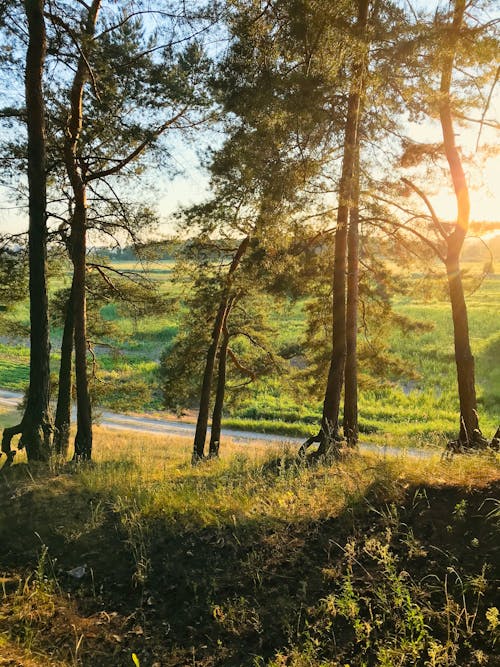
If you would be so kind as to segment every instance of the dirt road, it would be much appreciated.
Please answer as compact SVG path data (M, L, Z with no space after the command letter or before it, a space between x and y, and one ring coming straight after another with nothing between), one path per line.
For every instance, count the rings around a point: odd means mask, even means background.
M108 411L102 411L99 415L99 423L105 427L123 431L127 430L159 435L174 435L190 437L194 436L195 424L171 420L166 420L146 415L136 416L115 413ZM222 429L222 436L238 442L267 442L276 444L287 443L298 448L303 442L304 438L229 429ZM363 442L359 447L365 451L376 451L383 455L398 456L404 454L420 458L426 458L438 452L434 450L420 449L403 449ZM0 389L0 405L15 410L22 397L20 393Z

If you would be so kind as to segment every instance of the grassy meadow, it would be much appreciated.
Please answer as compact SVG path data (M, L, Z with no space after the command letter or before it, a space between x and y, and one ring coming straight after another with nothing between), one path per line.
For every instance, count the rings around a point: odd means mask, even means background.
M400 444L409 440L414 445L441 444L457 433L458 409L450 308L445 298L421 298L422 290L417 287L422 277L415 275L415 296L397 297L392 302L397 313L431 325L427 332L403 332L395 330L389 335L389 349L413 367L413 378L392 383L382 382L360 392L360 426L364 438L379 443ZM113 331L96 341L97 368L96 399L101 406L117 411L162 411L162 406L157 374L159 356L171 344L177 332L182 309L180 288L173 280L174 261L164 260L147 265L148 274L167 298L163 311L154 316L135 318L112 302L101 309L101 316ZM301 395L295 386L293 371L291 377L264 379L252 384L242 397L229 403L224 422L227 427L296 436L308 435L316 429L320 412L320 401ZM472 346L476 361L476 374L481 425L486 436L490 437L496 428L500 411L500 321L492 315L500 309L500 276L491 273L467 298ZM27 304L19 304L12 317L14 335L0 341L0 388L22 391L27 384L29 356L26 338L21 337L28 320ZM276 342L279 347L303 340L305 327L305 301L281 304L271 315L271 322L276 328ZM58 350L61 331L55 326L53 345L53 372L56 377L59 358ZM133 262L115 261L113 267L125 271L144 271L142 267ZM52 292L67 283L67 279L60 275L52 282ZM480 274L481 264L468 263L467 268L472 275Z
M445 462L436 456L418 461L405 456L389 459L373 455L354 455L331 466L301 464L291 452L257 444L251 447L226 443L221 459L192 468L189 463L190 441L96 428L96 460L90 465L28 466L20 459L0 476L0 518L0 597L0 664L12 667L123 667L225 666L310 667L450 665L496 665L500 625L496 587L500 575L499 466L495 457L460 456Z

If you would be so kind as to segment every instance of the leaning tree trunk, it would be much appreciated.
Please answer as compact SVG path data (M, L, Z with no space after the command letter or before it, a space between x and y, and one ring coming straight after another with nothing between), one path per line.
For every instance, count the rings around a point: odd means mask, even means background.
M4 430L2 441L2 452L7 455L7 465L11 464L15 454L11 448L11 441L14 435L21 433L20 447L25 446L29 461L47 459L50 453L52 427L49 408L50 390L50 350L47 285L46 164L45 109L42 84L42 79L46 50L46 38L43 0L25 0L25 7L28 24L29 40L26 59L25 84L28 143L29 230L29 286L30 308L30 378L27 402L21 424Z
M91 405L88 385L87 370L86 284L86 252L87 208L86 185L83 175L81 162L78 149L83 120L83 102L84 86L89 75L87 54L83 51L87 41L82 47L70 92L70 111L66 129L64 148L65 165L72 188L74 199L74 209L71 225L71 256L73 264L73 282L72 289L74 324L75 370L77 397L77 432L75 438L75 449L74 458L78 460L90 460L92 452L92 428ZM90 39L94 33L101 1L94 0L88 9L85 34Z
M209 446L209 458L216 458L219 454L221 431L222 414L225 396L226 378L227 354L229 339L229 334L225 326L219 351L218 372L215 401L212 415L211 434Z
M90 460L92 451L92 427L91 406L87 373L87 344L86 321L86 204L85 189L80 193L81 199L75 205L72 227L72 249L74 273L73 284L73 305L75 360L75 371L77 402L77 430L75 438L75 446L74 459L79 460Z
M474 362L471 349L466 305L460 268L460 254L469 225L470 209L469 191L460 155L455 143L450 97L450 93L454 59L460 37L460 33L466 8L466 0L455 0L453 19L448 35L449 43L445 53L441 71L439 112L445 152L453 184L457 205L457 220L454 231L446 238L447 250L446 265L454 333L454 342L460 409L460 424L458 446L477 447L485 443L479 430L475 385Z
M250 237L246 236L241 242L234 256L226 277L226 283L213 325L211 342L207 352L200 396L199 409L193 446L192 462L194 464L202 460L204 456L206 436L208 427L208 420L211 391L216 357L223 328L228 304L230 287L235 273L248 247Z
M347 301L346 314L346 358L345 373L343 430L348 445L352 447L356 446L359 434L358 417L358 378L357 355L358 310L359 298L359 159L360 144L358 131L357 137L352 196L352 203L349 214L348 243Z
M202 383L199 406L193 449L192 462L195 463L203 459L204 455L206 435L208 427L208 420L211 390L216 357L222 330L227 304L225 297L220 304L217 312L212 332L212 339L206 355L204 373Z
M61 347L61 355L58 386L58 396L55 417L54 448L57 454L63 457L67 456L69 445L69 440L71 420L71 380L74 326L73 282L66 305L64 324Z
M335 449L335 440L338 436L338 428L341 393L343 384L346 355L346 259L348 215L353 192L353 177L358 129L360 120L360 106L365 78L364 76L365 58L363 53L358 59L354 68L351 89L349 96L345 130L343 162L339 191L339 205L337 217L337 227L335 237L335 248L333 278L333 304L332 314L333 328L332 351L323 407L321 427L319 438L320 442L318 453L325 454ZM357 29L359 34L364 37L367 25L369 0L359 0L358 7Z

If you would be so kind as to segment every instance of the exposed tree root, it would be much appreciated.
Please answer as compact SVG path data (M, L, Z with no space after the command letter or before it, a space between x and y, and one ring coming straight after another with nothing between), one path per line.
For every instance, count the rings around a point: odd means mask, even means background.
M500 443L500 427L495 434L491 441L484 437L480 429L474 429L471 439L468 439L460 436L455 440L449 441L446 446L445 451L445 455L450 455L462 453L471 453L484 451L490 449L494 451L498 451Z
M7 460L4 464L3 468L7 468L12 465L16 452L11 447L11 443L14 436L22 433L23 427L23 421L19 424L11 427L4 428L3 432L1 448L1 452L7 456Z

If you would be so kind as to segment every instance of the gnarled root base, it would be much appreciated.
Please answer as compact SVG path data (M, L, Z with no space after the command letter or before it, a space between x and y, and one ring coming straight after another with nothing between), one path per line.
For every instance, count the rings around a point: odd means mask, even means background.
M11 427L5 428L3 432L1 448L1 452L7 456L7 461L5 462L3 467L7 468L11 466L13 462L16 452L11 448L11 444L13 437L21 433L22 433L23 425L22 423Z
M42 422L35 424L25 417L19 424L4 429L2 439L1 452L7 456L7 460L3 467L9 467L12 463L16 453L11 447L12 439L17 435L22 434L17 447L18 450L26 448L28 461L47 461L50 457L52 441L53 428L48 418L44 418Z
M460 437L447 443L444 454L445 458L461 453L472 453L484 451L490 448L498 451L498 446L500 442L498 435L498 431L494 438L489 442L483 435L480 429L474 429L471 439Z
M342 450L346 440L337 434L330 433L325 435L322 429L319 433L308 438L300 447L298 453L298 458L305 459L307 456L307 460L311 462L319 461L326 462L331 462L338 460L342 457ZM319 446L317 450L308 455L306 454L309 447L317 442Z

